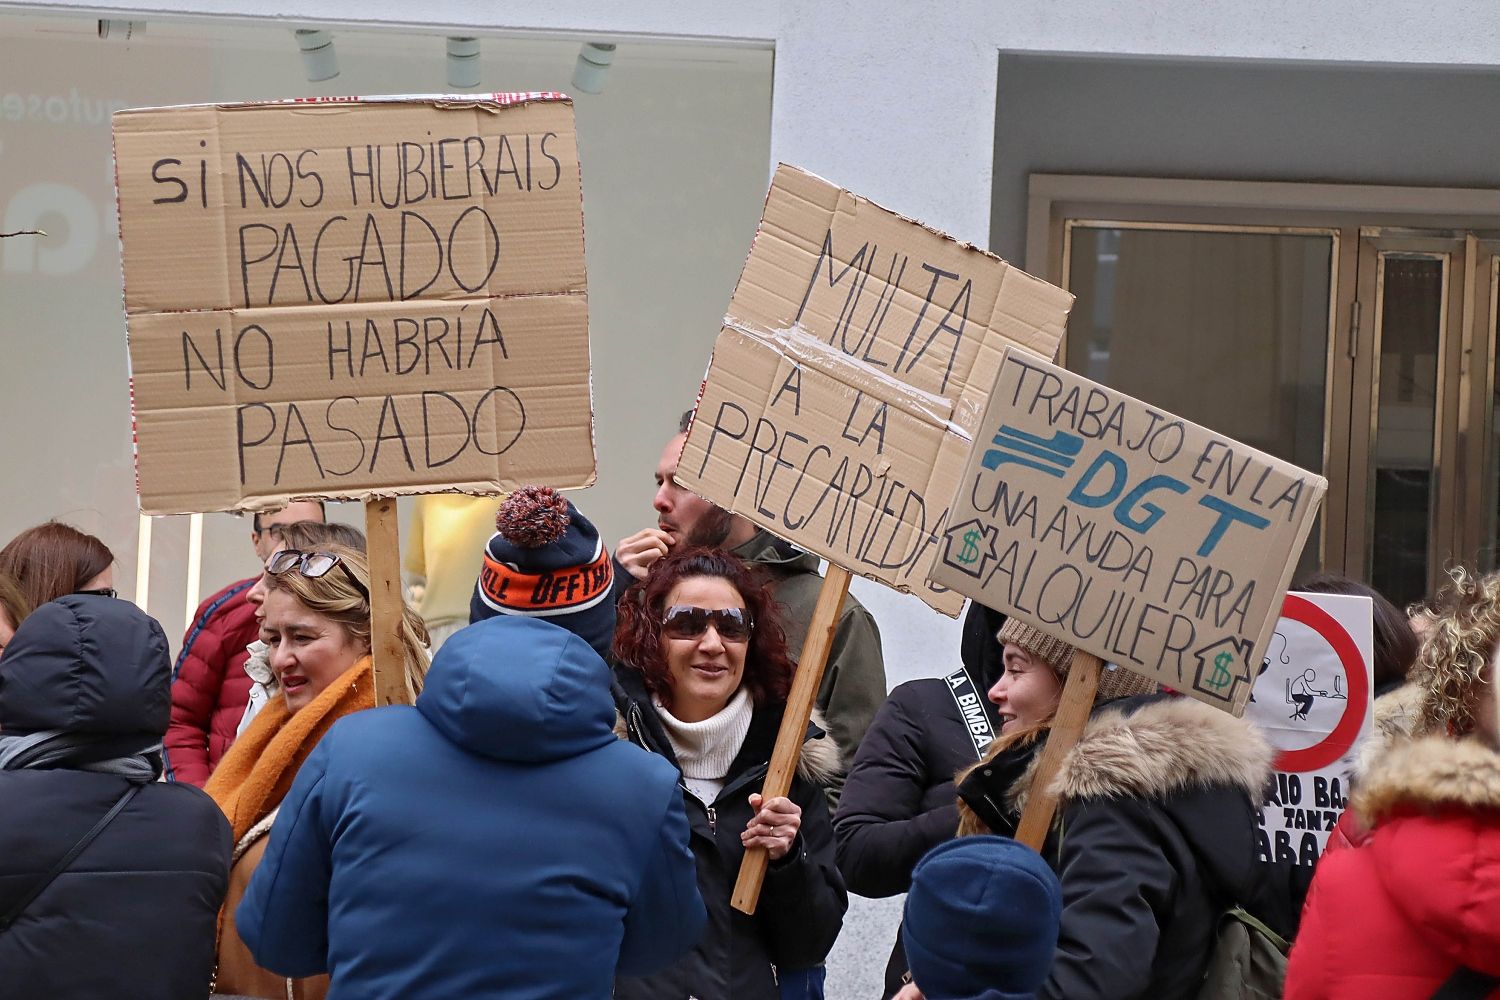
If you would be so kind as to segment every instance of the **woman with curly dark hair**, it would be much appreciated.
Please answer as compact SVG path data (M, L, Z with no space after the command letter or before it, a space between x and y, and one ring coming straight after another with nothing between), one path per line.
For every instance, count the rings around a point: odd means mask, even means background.
M621 1000L730 1000L778 1000L778 970L803 970L823 962L840 931L848 897L836 868L831 827L823 787L839 767L838 752L816 719L810 723L790 795L763 800L758 790L765 777L794 670L769 590L740 560L720 550L690 549L663 558L619 606L614 654L619 658L617 699L629 740L672 761L680 770L700 891L710 917L703 939L692 952L664 971L649 977L619 979L615 996ZM766 847L771 860L755 916L732 910L730 899L745 848Z

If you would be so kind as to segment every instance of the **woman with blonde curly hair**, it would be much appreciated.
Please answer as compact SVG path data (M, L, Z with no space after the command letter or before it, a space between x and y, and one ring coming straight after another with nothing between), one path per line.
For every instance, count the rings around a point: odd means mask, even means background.
M1413 739L1398 740L1371 764L1357 783L1351 810L1371 826L1352 846L1328 851L1318 866L1289 965L1285 993L1286 1000L1347 1000L1375 996L1387 1000L1426 1000L1431 997L1500 998L1500 709L1495 692L1500 675L1500 573L1477 577L1457 569L1439 601L1412 679L1420 692Z
M368 565L362 552L331 544L312 552L282 548L266 561L267 590L260 639L270 647L270 666L281 692L255 718L222 759L204 788L230 820L235 844L228 894L220 922L217 991L256 997L322 998L327 992L327 976L292 981L258 966L238 933L233 915L265 850L271 825L299 770L321 738L340 717L374 706ZM413 610L403 606L401 633L406 684L410 701L420 692L428 663L425 626Z

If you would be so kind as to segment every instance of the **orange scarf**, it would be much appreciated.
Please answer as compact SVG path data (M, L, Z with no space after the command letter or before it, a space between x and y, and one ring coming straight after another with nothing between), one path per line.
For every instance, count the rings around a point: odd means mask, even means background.
M230 819L235 844L256 824L278 806L289 791L300 767L333 723L352 712L374 707L373 679L370 656L366 655L295 714L287 709L283 696L273 697L224 755L204 788Z

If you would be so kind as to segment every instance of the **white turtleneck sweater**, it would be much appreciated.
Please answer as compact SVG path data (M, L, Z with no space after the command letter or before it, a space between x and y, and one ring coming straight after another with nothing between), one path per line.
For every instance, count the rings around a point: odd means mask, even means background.
M653 698L658 717L677 758L686 788L707 805L713 803L724 786L726 776L746 737L751 719L753 707L748 691L742 686L719 713L699 722L685 722L678 719Z

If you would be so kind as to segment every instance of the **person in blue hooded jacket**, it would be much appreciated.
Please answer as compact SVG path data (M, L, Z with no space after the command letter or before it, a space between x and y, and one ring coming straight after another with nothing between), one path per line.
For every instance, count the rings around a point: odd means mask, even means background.
M237 912L238 930L259 963L289 977L328 971L330 1000L441 997L585 1000L610 998L614 975L647 973L671 962L698 942L705 920L675 767L615 737L609 668L585 641L557 626L535 618L500 616L460 630L439 651L415 706L394 706L349 715L334 725L302 768L273 826L269 847Z

